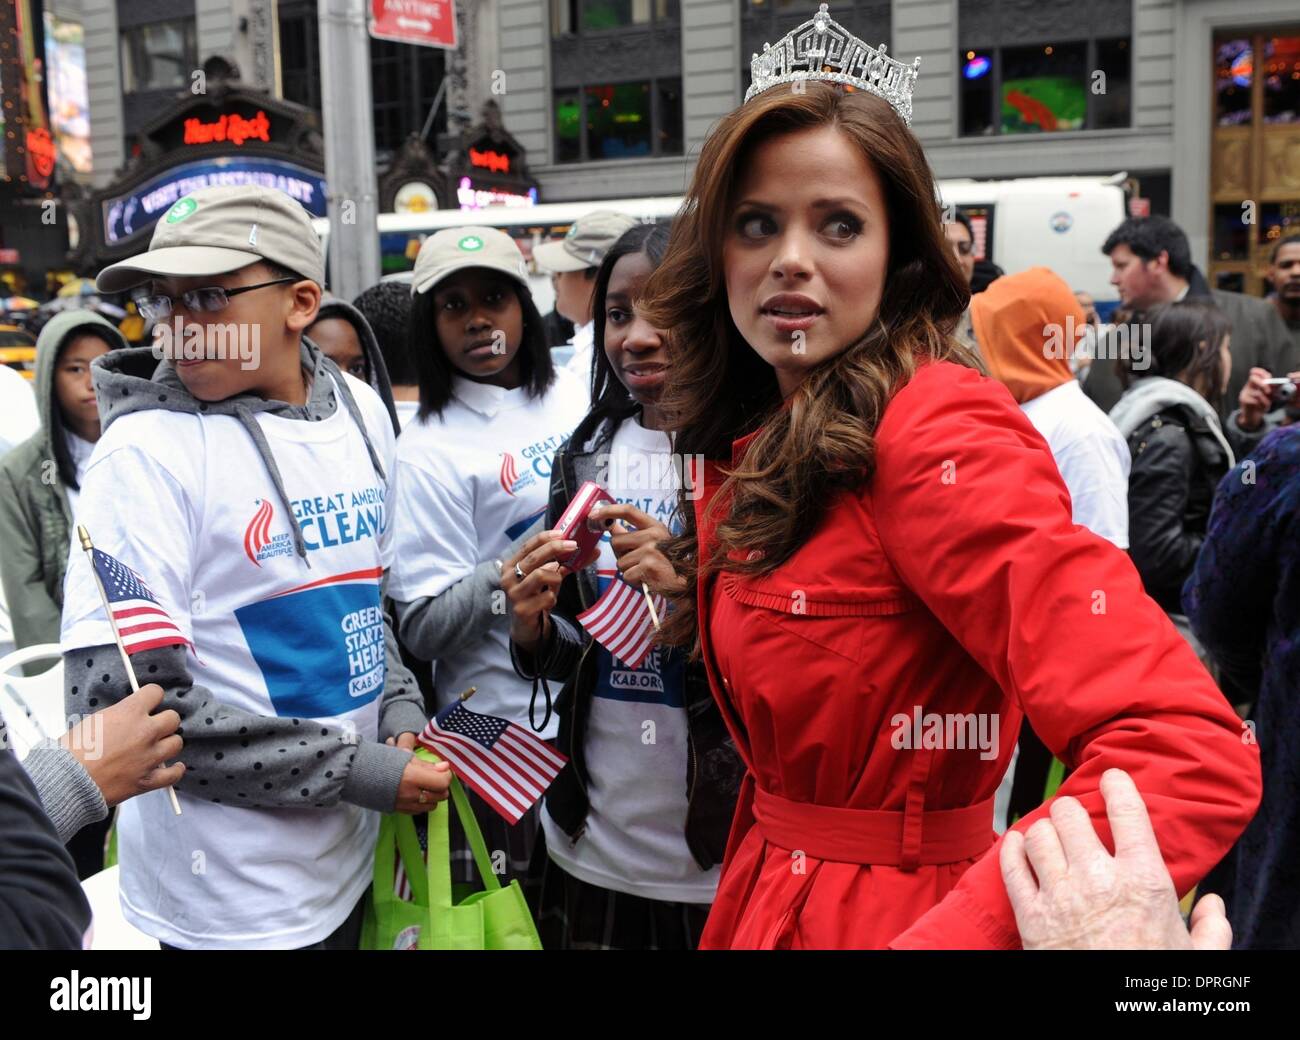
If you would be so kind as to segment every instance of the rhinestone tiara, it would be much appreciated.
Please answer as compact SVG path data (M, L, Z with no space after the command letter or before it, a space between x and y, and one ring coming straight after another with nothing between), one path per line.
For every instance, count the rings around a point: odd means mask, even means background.
M763 54L753 54L751 60L752 83L745 95L745 101L778 84L814 80L842 83L875 94L888 102L907 125L911 125L913 88L919 72L920 57L909 66L889 57L884 43L877 48L854 36L829 16L827 3L822 3L814 16L794 29L774 45L764 44Z

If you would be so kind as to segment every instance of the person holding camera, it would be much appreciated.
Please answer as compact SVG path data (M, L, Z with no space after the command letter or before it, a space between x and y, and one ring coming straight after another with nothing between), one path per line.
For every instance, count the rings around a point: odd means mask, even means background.
M1274 377L1266 368L1252 367L1238 398L1238 408L1232 412L1225 426L1225 431L1236 455L1241 458L1251 454L1267 434L1280 426L1290 425L1300 421L1300 370L1289 372L1285 377Z

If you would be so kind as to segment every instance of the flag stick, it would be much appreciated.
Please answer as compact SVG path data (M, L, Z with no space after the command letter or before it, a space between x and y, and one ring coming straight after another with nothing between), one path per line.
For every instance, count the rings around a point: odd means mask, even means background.
M468 700L476 691L477 687L475 686L471 686L458 697L459 701L464 702Z
M650 614L656 632L660 630L660 623L653 601L653 599L646 583L642 581L641 586Z
M101 597L110 626L133 692L138 692L140 687L128 654L125 648L105 590L94 565L93 546L89 535L84 525L78 525L77 530L81 545L87 555L91 568L91 573ZM169 784L166 789L175 815L181 815L182 811L173 787Z

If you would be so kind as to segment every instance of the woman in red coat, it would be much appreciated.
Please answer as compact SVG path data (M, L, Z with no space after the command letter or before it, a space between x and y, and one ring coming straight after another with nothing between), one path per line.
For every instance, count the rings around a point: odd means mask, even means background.
M676 451L705 458L703 485L683 494L684 534L663 547L682 582L664 637L699 651L748 772L703 948L1017 947L1019 938L998 865L991 806L1024 717L1074 772L1060 790L1081 800L1104 842L1111 835L1097 785L1107 767L1126 769L1146 800L1161 850L1180 895L1217 863L1254 813L1260 790L1258 754L1211 678L1143 588L1127 555L1072 522L1069 497L1046 445L1001 385L984 377L950 335L969 295L939 224L934 183L919 144L890 104L869 92L812 82L771 87L721 121L706 142L664 261L646 288L645 309L657 327L673 330ZM1047 812L1043 807L1015 825L1023 831Z

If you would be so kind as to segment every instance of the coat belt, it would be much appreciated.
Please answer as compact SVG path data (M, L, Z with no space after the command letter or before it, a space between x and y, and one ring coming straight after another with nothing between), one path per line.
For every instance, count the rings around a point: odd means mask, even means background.
M923 811L911 798L905 811L869 810L834 807L794 801L754 786L753 812L756 826L765 839L775 845L821 860L879 866L895 866L914 871L918 866L950 863L978 857L993 844L993 798L963 808Z

